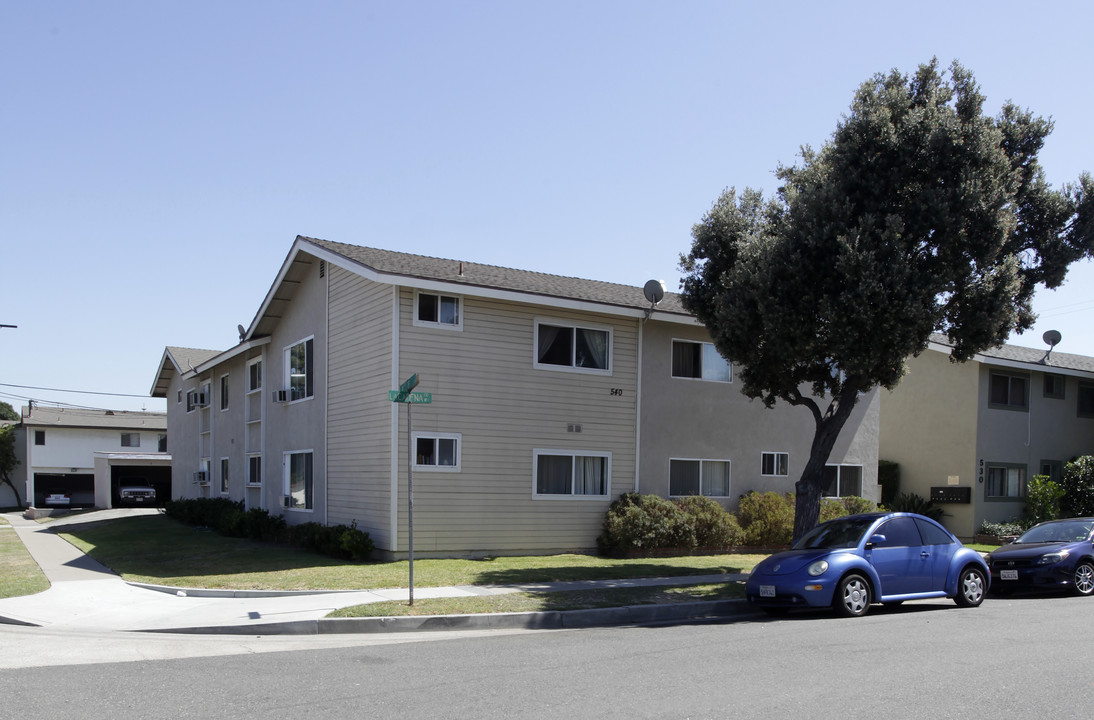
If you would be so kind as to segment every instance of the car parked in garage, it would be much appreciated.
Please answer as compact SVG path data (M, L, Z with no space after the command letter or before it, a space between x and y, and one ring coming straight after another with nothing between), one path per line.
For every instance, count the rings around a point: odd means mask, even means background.
M1029 529L1013 542L989 553L986 559L990 570L992 588L998 595L1013 591L1044 591L1069 589L1076 594L1086 596L1094 594L1094 518L1084 517L1043 522Z
M949 597L962 607L975 607L982 603L990 582L988 568L980 554L965 546L940 524L924 516L908 513L891 512L853 515L823 523L804 535L791 550L772 555L754 568L746 583L746 595L749 602L774 615L795 608L832 608L841 615L854 617L865 614L873 602L896 605L908 600Z
M155 504L156 498L156 490L144 480L130 480L127 484L120 487L119 492L120 499L125 503L145 505L151 505Z

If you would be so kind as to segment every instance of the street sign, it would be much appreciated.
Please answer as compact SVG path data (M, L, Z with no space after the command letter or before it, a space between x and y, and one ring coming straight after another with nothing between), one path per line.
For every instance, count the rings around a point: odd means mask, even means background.
M415 392L389 391L389 400L395 402L413 404L431 404L431 393L427 392Z
M399 392L404 393L408 393L416 387L419 381L418 374L416 373L399 386Z

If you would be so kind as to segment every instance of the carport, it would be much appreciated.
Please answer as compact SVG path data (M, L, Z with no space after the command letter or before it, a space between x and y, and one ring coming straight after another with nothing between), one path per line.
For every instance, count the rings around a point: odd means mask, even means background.
M128 506L120 498L120 488L129 485L147 485L153 487L156 491L155 505L162 506L171 496L171 455L159 453L137 453L95 452L94 457L94 465L95 507L110 508Z

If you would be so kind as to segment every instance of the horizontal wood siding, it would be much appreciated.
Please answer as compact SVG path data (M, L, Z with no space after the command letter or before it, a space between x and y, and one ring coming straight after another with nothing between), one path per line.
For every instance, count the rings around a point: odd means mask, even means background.
M462 299L463 331L413 325L414 291L403 289L400 295L400 379L419 373L419 390L432 393L432 403L413 406L414 432L461 433L461 472L414 471L414 512L415 552L440 553L544 551L593 548L610 501L634 486L637 355L637 321L552 308L466 297ZM612 328L611 376L533 368L535 318L554 323ZM608 498L533 498L533 449L611 452L611 486ZM399 434L400 460L399 552L407 550L406 464L407 460L406 407L400 409ZM570 425L581 425L581 433L567 431Z
M387 397L391 378L392 286L373 283L337 267L330 267L327 454L328 517L330 524L349 524L355 521L360 529L367 531L380 549L389 549L391 540L390 523L390 403Z

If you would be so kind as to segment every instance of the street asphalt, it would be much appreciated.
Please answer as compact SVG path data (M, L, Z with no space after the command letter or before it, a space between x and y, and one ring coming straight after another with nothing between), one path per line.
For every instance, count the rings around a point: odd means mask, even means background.
M127 582L56 534L53 529L72 522L84 523L126 514L156 512L151 509L101 511L41 524L16 513L3 514L13 529L0 527L0 532L16 532L49 581L52 587L34 595L0 599L0 623L63 629L257 635L396 632L463 629L552 629L665 622L751 613L745 601L737 600L552 612L365 618L325 618L332 610L373 602L409 600L408 588L361 591L294 592L232 591L154 586ZM665 585L707 584L742 579L744 575L720 575L485 586L415 588L415 599L492 595L527 591L536 592Z

